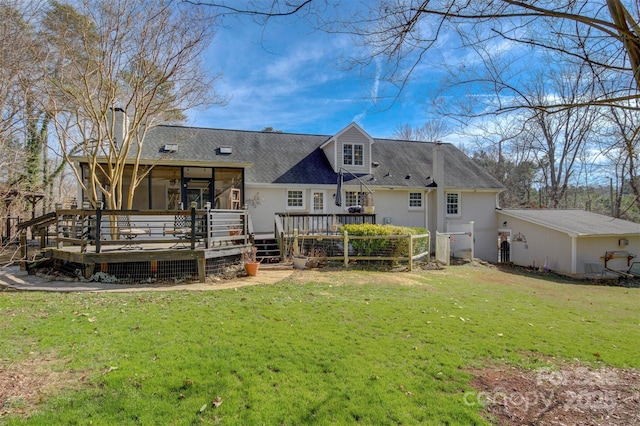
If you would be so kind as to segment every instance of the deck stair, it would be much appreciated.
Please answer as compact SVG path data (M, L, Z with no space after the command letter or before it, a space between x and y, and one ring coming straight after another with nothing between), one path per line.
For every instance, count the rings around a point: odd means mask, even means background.
M282 258L276 239L272 236L260 236L256 235L255 240L255 245L257 248L257 252L256 256L257 260L263 263L277 263L281 262Z

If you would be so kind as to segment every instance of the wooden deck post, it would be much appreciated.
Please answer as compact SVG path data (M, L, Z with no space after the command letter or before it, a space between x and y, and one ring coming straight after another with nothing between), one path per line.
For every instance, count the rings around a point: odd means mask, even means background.
M191 250L195 250L196 232L197 229L196 224L196 209L193 205L191 208L191 225L190 240Z
M20 268L22 271L26 270L26 262L28 254L28 250L26 234L26 229L20 232L20 241L21 257Z
M94 273L95 268L95 264L91 263L89 263L85 265L85 271L84 275L86 279L90 279L91 277Z
M95 237L95 249L96 253L100 253L101 251L101 230L102 214L102 210L99 206L96 211Z
M197 261L198 276L199 280L202 284L206 282L206 258L202 257L204 258L198 258Z

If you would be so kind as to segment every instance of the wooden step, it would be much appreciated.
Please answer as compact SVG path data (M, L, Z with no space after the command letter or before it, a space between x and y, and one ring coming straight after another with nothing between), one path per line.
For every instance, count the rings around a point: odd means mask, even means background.
M259 239L257 238L254 243L257 249L257 253L256 256L258 260L264 263L279 263L282 257L275 238L263 238Z

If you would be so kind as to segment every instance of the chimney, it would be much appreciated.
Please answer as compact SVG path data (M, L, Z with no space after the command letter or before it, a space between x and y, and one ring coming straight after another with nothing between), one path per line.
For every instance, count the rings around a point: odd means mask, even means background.
M113 128L113 136L115 141L116 147L124 140L125 132L127 131L129 124L128 119L125 112L122 108L114 107L109 110L107 117L107 124L109 131Z
M437 183L436 192L436 229L440 232L445 232L446 206L444 188L444 153L442 149L442 142L435 142L433 149L432 159L433 169L433 180Z

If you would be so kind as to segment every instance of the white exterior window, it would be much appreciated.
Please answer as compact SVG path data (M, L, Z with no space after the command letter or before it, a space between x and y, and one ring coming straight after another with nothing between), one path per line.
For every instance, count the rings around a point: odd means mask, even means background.
M420 192L410 192L409 195L409 208L412 209L419 209L423 207L423 202L422 193Z
M364 146L361 144L343 144L343 165L362 166L364 163Z
M345 194L345 205L348 206L363 205L364 200L366 195L364 192L346 191Z
M447 216L460 216L460 193L446 193L446 212Z
M287 208L294 210L300 210L304 209L304 195L302 190L287 190Z

